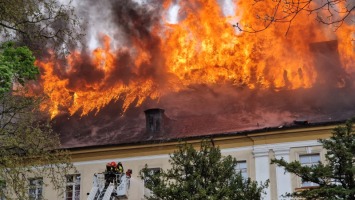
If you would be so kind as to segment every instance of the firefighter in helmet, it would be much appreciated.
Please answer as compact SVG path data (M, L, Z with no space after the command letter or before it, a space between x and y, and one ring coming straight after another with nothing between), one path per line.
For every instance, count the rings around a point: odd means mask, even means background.
M105 185L109 185L109 183L114 182L116 176L115 175L115 169L117 166L117 165L113 160L111 163L107 163L106 166L106 171L105 175L106 183Z
M111 173L112 173L116 170L114 170L117 166L117 164L113 161L106 164L106 172Z
M124 170L123 166L121 162L118 162L117 167L117 169L118 173L123 174Z

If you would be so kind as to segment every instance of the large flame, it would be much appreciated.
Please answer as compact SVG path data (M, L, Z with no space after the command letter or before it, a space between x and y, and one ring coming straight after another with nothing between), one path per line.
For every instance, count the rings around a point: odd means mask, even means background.
M241 32L230 23L237 18L245 27L251 24L263 26L255 16L273 10L272 0L264 1L254 5L248 1L235 2L236 12L235 16L224 16L221 6L216 0L197 0L193 3L185 1L179 2L181 16L178 23L170 24L163 16L159 22L149 27L149 37L131 38L131 44L114 49L111 43L115 38L104 36L102 40L103 47L95 49L87 55L78 51L69 55L65 63L57 61L54 55L46 60L37 61L43 72L41 78L44 92L49 96L49 102L44 109L49 109L53 118L62 110L67 111L71 114L78 112L83 116L93 111L98 111L112 101L123 100L123 112L131 106L140 106L147 98L156 99L170 92L177 92L198 84L212 85L217 84L231 84L237 87L247 87L251 89L263 89L286 90L312 87L317 77L312 54L310 47L310 43L332 39L337 39L340 58L345 69L349 73L354 72L353 64L355 57L353 44L351 39L354 33L354 27L345 23L334 33L331 26L327 28L321 26L307 14L301 13L293 20L290 31L285 37L287 26L280 24L271 26L265 31L253 34ZM90 80L82 73L87 64L91 66L89 74L94 77L95 81ZM163 6L165 14L173 3L167 0ZM149 75L153 70L155 75ZM138 27L140 23L132 25ZM149 48L156 45L155 49ZM117 78L112 75L117 73Z

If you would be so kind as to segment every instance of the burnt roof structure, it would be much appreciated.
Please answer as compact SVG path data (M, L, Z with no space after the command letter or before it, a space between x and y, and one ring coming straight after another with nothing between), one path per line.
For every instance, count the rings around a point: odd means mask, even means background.
M229 85L217 86L196 85L189 90L171 94L160 98L158 103L148 100L139 107L129 109L124 112L120 109L123 102L118 101L112 102L97 113L90 113L86 116L70 115L62 115L55 118L54 128L60 135L63 148L79 148L110 145L117 145L160 142L193 138L213 137L265 132L276 129L291 129L300 127L321 126L339 123L355 116L355 96L353 92L355 84L355 73L349 74L342 68L338 50L338 41L330 41L314 43L309 45L315 59L314 67L317 74L316 81L311 88L301 88L291 90L287 88L272 88L267 89L257 88L253 89L240 87L236 88Z
M64 148L75 149L117 145L157 143L190 139L198 139L251 134L258 133L266 133L271 131L323 126L339 124L351 117L350 112L348 115L342 114L343 119L335 115L333 116L339 120L335 120L328 116L319 116L315 118L307 120L301 119L290 120L289 122L283 121L271 125L255 121L249 121L246 119L240 118L236 115L228 115L234 120L228 120L220 116L194 116L178 119L172 119L165 115L162 109L150 109L145 112L146 114L152 111L151 115L157 115L154 122L155 124L160 124L162 128L152 130L146 130L152 125L148 115L145 119L141 117L134 119L134 123L128 122L128 118L122 118L115 123L125 124L125 126L115 130L108 127L103 129L90 129L78 131L74 131L70 134L61 134L62 144ZM106 134L103 130L107 130Z

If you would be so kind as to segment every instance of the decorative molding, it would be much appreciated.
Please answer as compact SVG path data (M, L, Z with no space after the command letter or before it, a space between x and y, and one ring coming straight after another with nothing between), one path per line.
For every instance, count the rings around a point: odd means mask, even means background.
M306 150L307 154L311 154L312 153L312 149L310 147L306 147Z
M160 154L162 155L146 156L134 157L126 158L122 158L104 159L100 160L84 161L74 162L74 165L81 165L96 164L100 164L110 162L113 160L118 160L123 162L130 161L148 160L155 159L168 159L170 155L166 154ZM221 153L230 153L243 151L252 150L252 146L249 146L245 147L233 148L221 149Z
M254 148L253 152L254 158L261 157L268 157L269 155L269 148Z
M244 147L232 148L221 149L221 153L231 153L243 151L253 150L252 146L248 146Z
M253 153L254 157L259 157L268 156L269 154L269 150L272 149L275 151L275 156L277 152L281 153L279 154L286 153L287 149L298 147L318 146L321 145L317 140L310 140L308 141L290 142L261 145L233 148L221 149L221 152L224 153L240 152L241 151L253 150ZM118 160L123 162L130 161L148 160L155 159L167 159L169 158L169 154L160 154L162 155L144 156L125 158L118 158L106 159L98 160L84 161L74 162L73 164L77 166L82 165L96 164L100 164L110 162L113 160Z
M283 143L279 143L260 145L255 145L253 148L253 153L254 157L259 157L268 156L269 151L272 150L274 151L276 157L277 156L282 156L289 155L291 147L292 148L303 147L316 146L322 145L316 140L309 140L307 141L287 142Z
M290 152L291 147L290 149L290 147L275 147L277 148L273 148L274 153L276 157L280 157L289 156Z
M272 149L283 148L294 148L299 147L316 146L320 146L321 144L316 140L306 140L308 141L304 141L290 142L278 143L262 145L255 145L254 148L268 148Z
M161 154L163 155L145 156L136 157L126 158L116 158L110 159L96 160L88 161L74 162L72 163L76 166L83 165L96 164L100 164L110 162L113 160L119 160L120 162L135 161L145 160L158 159L168 159L169 157L169 155L167 154Z

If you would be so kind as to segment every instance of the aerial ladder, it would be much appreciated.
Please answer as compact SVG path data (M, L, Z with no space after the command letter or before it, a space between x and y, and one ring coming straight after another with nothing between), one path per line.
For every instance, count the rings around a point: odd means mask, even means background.
M102 173L98 173L94 174L93 181L93 186L91 190L87 199L88 200L106 200L127 199L128 197L128 190L130 185L130 181L131 175L132 170L128 170L126 173L122 173L111 171L106 171Z

